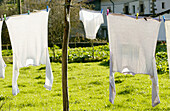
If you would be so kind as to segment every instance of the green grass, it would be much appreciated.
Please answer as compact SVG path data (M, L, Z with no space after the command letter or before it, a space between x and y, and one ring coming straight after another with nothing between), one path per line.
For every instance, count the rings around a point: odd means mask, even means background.
M154 110L159 111L166 110L166 111L170 110L170 79L168 79L168 74L163 74L159 75L159 94L161 102L158 106L152 108L151 99L151 81L148 75L134 75L136 76L128 75L124 75L117 72L115 76L117 94L115 99L115 103L114 105L109 102L109 66L105 65L100 62L95 62L91 63L72 63L68 65L68 77L69 99L70 111L80 111L78 110L87 111L107 111L111 110L120 111L125 110L123 111L136 110ZM17 96L12 96L12 64L7 64L6 71L6 75L5 79L0 78L0 108L2 105L1 111L9 111L7 110L16 111L35 111L62 111L62 78L61 63L52 63L52 67L54 76L54 81L53 86L51 91L46 90L43 86L45 81L45 65L38 66L36 67L32 66L20 69L20 75L18 81L20 92Z

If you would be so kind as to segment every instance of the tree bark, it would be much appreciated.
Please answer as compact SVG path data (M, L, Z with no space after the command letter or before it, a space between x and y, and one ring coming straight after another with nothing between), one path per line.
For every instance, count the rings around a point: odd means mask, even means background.
M56 59L55 54L55 47L53 43L53 61L54 63Z
M22 13L21 4L21 0L18 0L18 5L17 3L18 7L18 14L21 14Z
M64 23L65 27L64 25L64 34L63 38L62 51L62 84L63 100L63 111L69 111L69 105L68 90L67 74L67 70L68 56L68 50L67 52L68 48L69 39L70 23L70 6L71 0L65 0L64 17L65 15L64 20L65 22Z

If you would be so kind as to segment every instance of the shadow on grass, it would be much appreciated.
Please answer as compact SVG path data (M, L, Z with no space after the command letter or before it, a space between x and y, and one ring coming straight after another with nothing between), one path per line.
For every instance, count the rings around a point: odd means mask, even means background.
M26 85L23 85L19 84L18 87L26 87Z
M103 61L98 65L103 66L109 67L110 62L108 61Z
M21 68L21 70L28 70L32 68L29 67L25 67Z
M37 82L37 84L44 84L46 83L42 81L38 81L40 82Z
M9 86L5 86L5 88L12 88L12 85L7 85Z
M115 83L118 84L123 82L123 80L115 80Z
M0 95L0 103L1 101L5 101L5 100L12 100L13 99L7 96ZM0 106L0 107L2 107ZM1 108L0 109L1 109Z
M62 94L58 93L53 95L54 97L58 96L62 96L60 95Z
M88 84L100 85L103 83L96 81L93 82L91 82Z
M38 69L39 70L45 70L47 68L45 66Z
M18 87L26 87L26 85L22 85L18 84ZM7 85L9 86L5 86L5 88L12 88L12 85Z
M20 109L21 108L28 107L35 107L35 104L29 103L23 104L25 103L23 103L19 104Z
M133 92L133 89L127 89L118 93L120 95L131 94L129 93Z
M4 101L0 106L0 109L2 109L2 108L5 103Z
M77 78L76 77L69 77L68 80L72 80Z
M34 78L35 79L46 79L40 75Z
M0 101L6 100L5 99L5 97L4 96L0 96Z

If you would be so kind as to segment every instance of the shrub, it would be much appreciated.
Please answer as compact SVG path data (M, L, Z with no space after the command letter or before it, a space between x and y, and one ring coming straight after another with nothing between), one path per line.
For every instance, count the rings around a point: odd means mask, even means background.
M109 49L109 45L104 45L102 46L95 46L94 48L92 47L86 47L80 48L82 47L74 48L68 48L68 61L69 63L78 62L87 62L102 61L101 65L102 64L108 66L109 66L110 56L109 56L110 54ZM166 45L163 44L163 45L158 44L157 46L156 53L156 60L157 70L159 74L168 73L169 70L168 65L168 59L166 49ZM62 51L59 47L55 45L54 48L55 48L55 61L52 62L62 62ZM2 50L2 55L5 56L11 56L12 54L12 50ZM51 48L47 48L49 49L50 59L51 61L54 60L53 57L54 59L52 52L53 49ZM94 51L94 58L93 55L93 49Z

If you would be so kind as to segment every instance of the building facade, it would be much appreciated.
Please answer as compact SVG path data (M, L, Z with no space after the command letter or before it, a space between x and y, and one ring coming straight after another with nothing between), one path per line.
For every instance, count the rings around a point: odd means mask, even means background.
M170 9L170 0L92 0L94 1L90 1L90 3L95 5L95 8L93 9L100 11L102 9L103 9L104 19L105 22L102 25L98 33L99 36L105 38L107 37L107 20L106 18L107 14L107 9L109 9L111 13L119 13L123 14L136 15L136 13L139 13L139 15L148 15L160 13Z

